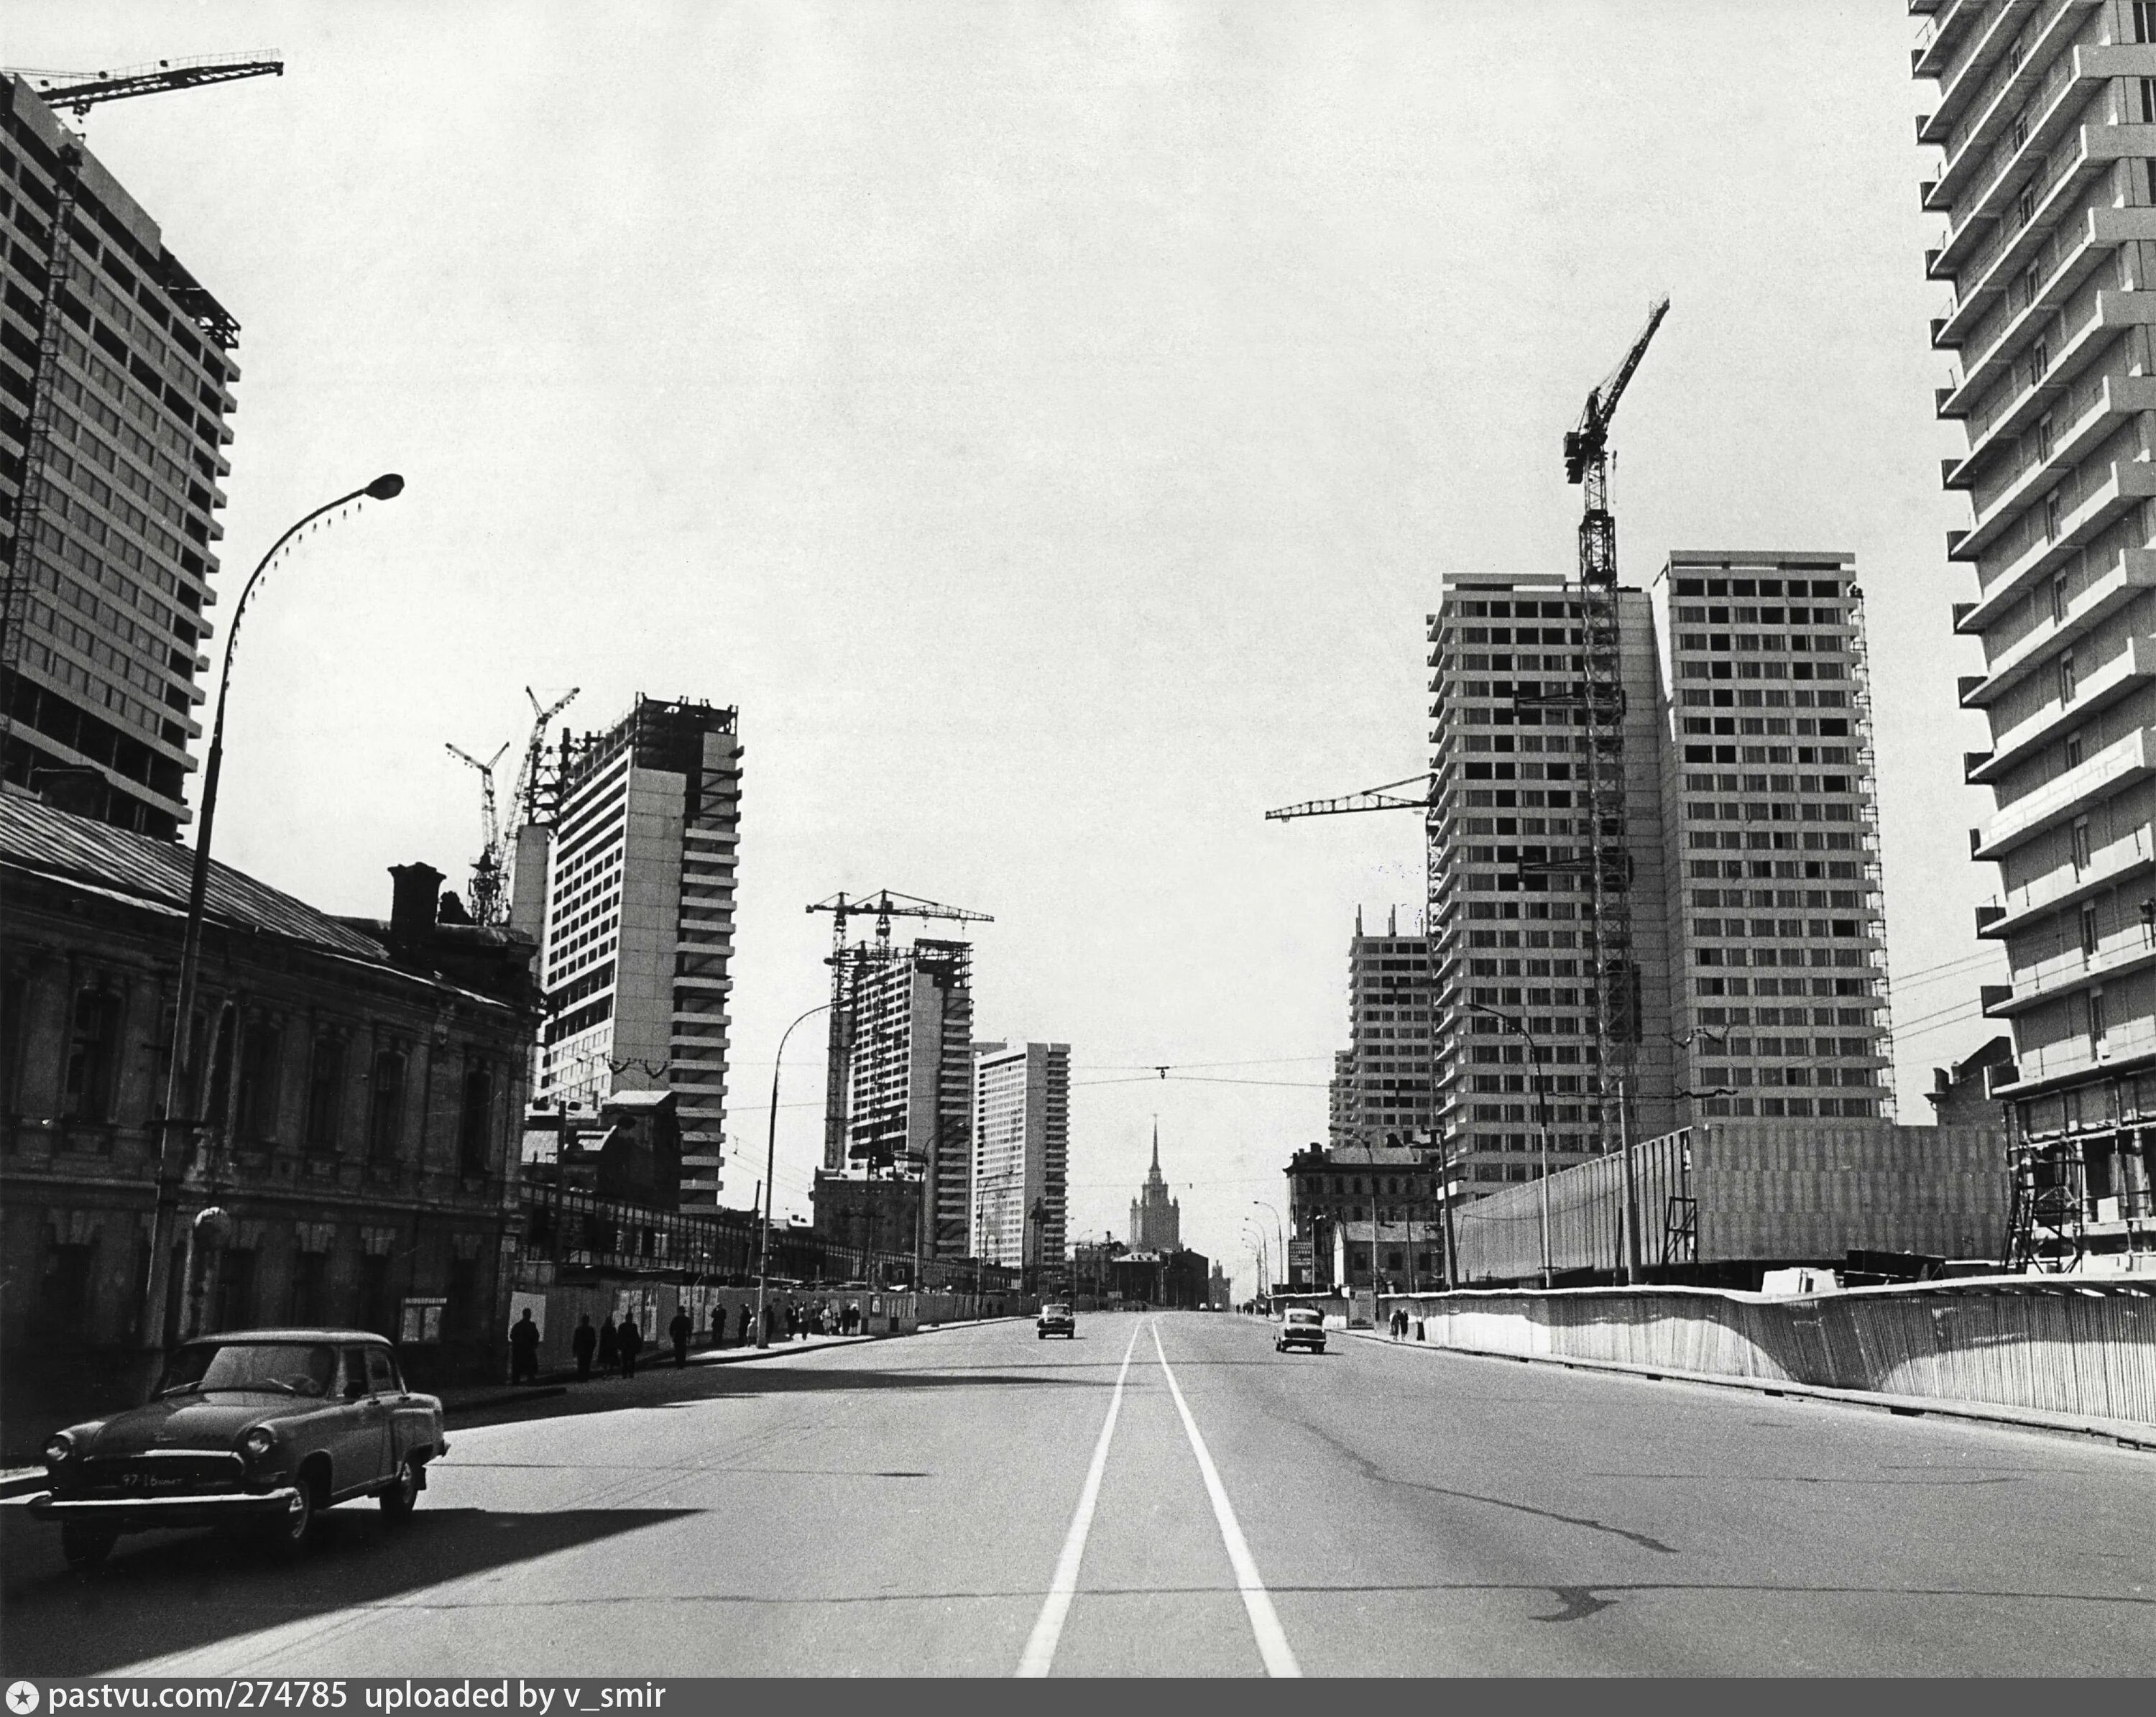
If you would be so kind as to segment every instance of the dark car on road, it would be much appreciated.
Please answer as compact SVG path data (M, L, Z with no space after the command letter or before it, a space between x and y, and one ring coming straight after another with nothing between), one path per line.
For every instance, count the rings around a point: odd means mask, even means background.
M150 1401L134 1410L58 1432L44 1450L50 1490L30 1500L31 1514L60 1525L62 1553L71 1567L85 1571L104 1561L120 1534L166 1528L231 1527L254 1529L272 1542L295 1547L307 1540L322 1510L353 1498L375 1497L393 1522L408 1514L426 1483L426 1464L447 1452L440 1401L406 1388L393 1347L380 1334L342 1329L290 1329L231 1333L197 1339L175 1349Z
M1286 1312L1275 1339L1275 1350L1283 1352L1293 1348L1302 1348L1322 1354L1326 1350L1327 1337L1322 1315L1318 1311L1301 1308L1291 1308Z
M1036 1328L1037 1338L1044 1339L1050 1334L1060 1334L1067 1339L1075 1339L1075 1317L1070 1305L1062 1303L1046 1303L1041 1307L1037 1318Z

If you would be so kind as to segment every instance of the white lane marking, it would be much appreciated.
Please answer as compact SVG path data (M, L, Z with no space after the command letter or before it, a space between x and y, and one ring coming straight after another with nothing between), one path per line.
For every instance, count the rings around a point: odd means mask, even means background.
M1297 1678L1302 1674L1261 1580L1219 1476L1162 1348L1158 1325L1150 1326L1158 1356L1199 1468L1266 1673L1273 1678Z
M1132 1331L1077 1504L1045 1599L1016 1672L1019 1678L1044 1678L1049 1672L1073 1597L1137 1340L1147 1326L1142 1319Z

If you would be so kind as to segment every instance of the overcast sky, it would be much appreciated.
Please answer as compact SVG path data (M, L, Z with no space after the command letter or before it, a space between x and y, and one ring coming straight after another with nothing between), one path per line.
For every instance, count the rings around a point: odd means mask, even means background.
M883 886L993 913L976 939L978 1035L1073 1045L1072 1234L1122 1231L1155 1114L1189 1242L1250 1275L1242 1227L1294 1146L1323 1135L1330 1054L1346 1044L1346 947L1356 909L1420 904L1420 829L1406 815L1266 825L1266 807L1410 775L1426 762L1423 623L1445 573L1570 569L1579 495L1563 482L1559 438L1664 291L1675 305L1617 422L1614 500L1627 582L1650 580L1671 547L1853 550L1870 600L1902 1117L1924 1120L1928 1069L1984 1041L1970 907L1995 887L1965 843L1985 806L1958 769L1983 727L1954 707L1953 679L1980 665L1948 621L1974 580L1942 553L1966 502L1941 494L1923 247L1907 18L1896 3L1246 3L334 4L13 0L0 32L7 64L85 70L233 49L280 49L285 77L98 108L90 142L243 326L221 621L252 561L292 517L388 468L408 478L404 497L311 541L257 600L235 676L218 856L331 911L387 912L389 865L424 858L461 882L480 839L475 779L443 751L523 740L527 683L603 726L639 691L738 704L747 748L728 1201L746 1205L761 1172L771 1055L786 1021L824 995L827 923L807 902ZM821 1034L796 1034L779 1118L779 1205L803 1211L819 1139Z

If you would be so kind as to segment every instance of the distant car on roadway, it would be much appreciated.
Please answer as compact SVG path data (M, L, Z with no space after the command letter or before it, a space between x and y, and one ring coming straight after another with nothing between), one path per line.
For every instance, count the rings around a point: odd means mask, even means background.
M1321 1354L1326 1350L1327 1338L1322 1314L1317 1311L1304 1308L1291 1308L1285 1313L1274 1344L1276 1353L1298 1347Z
M123 1532L206 1526L253 1528L272 1543L294 1548L308 1540L322 1510L354 1497L376 1497L391 1522L408 1515L425 1485L425 1466L448 1451L440 1400L406 1388L393 1346L380 1334L331 1328L242 1331L197 1339L175 1349L149 1402L126 1412L66 1428L48 1441L44 1457L52 1489L30 1500L30 1514L60 1525L62 1555L79 1572L96 1568Z
M1051 1334L1060 1334L1067 1339L1075 1339L1075 1319L1071 1306L1051 1302L1042 1306L1038 1315L1036 1327L1037 1339L1044 1339Z

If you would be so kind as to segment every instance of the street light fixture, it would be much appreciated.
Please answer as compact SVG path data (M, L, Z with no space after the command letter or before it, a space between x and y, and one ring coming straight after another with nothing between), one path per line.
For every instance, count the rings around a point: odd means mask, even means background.
M181 1165L175 1137L182 1123L178 1113L185 1071L193 1062L192 1015L198 977L213 835L223 747L225 715L233 665L248 604L269 565L299 532L324 515L354 502L393 500L406 486L401 474L384 473L367 485L316 507L289 527L263 556L244 587L228 632L202 789L200 820L193 848L172 1035L159 1132L151 1252L138 1337L139 1348L146 1355L161 1350L171 1287L170 1254L178 1212Z
M794 1029L808 1019L828 1010L832 1005L827 1001L805 1011L791 1022L782 1035L774 1063L767 1140L767 1170L763 1185L763 1219L759 1251L756 1323L756 1345L760 1349L768 1348L768 1330L766 1320L768 1267L775 1172L775 1134L780 1080L786 1044Z

